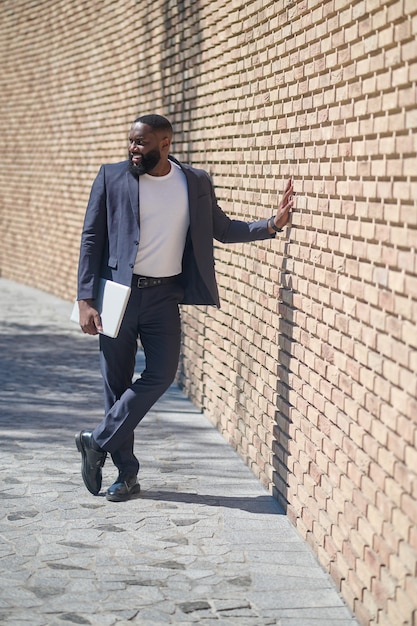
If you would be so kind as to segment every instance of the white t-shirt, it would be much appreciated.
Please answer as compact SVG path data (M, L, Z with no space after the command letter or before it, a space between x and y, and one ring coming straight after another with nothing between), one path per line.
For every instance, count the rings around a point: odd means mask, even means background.
M186 237L189 225L189 214L188 191L185 175L177 164L171 162L171 170L167 175L159 177L146 174L139 176L139 206L140 238L137 256L134 267L134 274L150 277L165 277L180 274L182 269L182 259Z

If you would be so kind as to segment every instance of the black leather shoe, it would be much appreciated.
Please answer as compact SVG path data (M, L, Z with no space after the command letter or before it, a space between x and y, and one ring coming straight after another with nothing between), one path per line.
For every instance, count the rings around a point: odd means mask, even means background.
M102 474L101 469L106 461L107 452L103 450L98 451L92 447L93 440L92 437L92 432L83 430L75 436L76 446L82 456L82 461L81 472L83 480L88 491L94 495L98 494L101 488L102 478Z
M128 500L134 495L140 493L140 486L137 480L137 475L125 475L120 473L116 481L106 492L106 499L113 502L120 502Z

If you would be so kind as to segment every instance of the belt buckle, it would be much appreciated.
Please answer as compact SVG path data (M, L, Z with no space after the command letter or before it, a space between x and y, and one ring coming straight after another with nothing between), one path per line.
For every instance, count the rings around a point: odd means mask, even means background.
M139 277L137 281L137 287L139 288L143 288L147 287L149 282L147 277Z

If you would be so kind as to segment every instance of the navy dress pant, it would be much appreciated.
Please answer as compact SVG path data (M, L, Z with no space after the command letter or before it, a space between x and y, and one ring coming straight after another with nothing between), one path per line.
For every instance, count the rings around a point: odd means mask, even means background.
M181 330L179 303L183 296L182 286L172 283L153 287L141 288L133 287L122 324L117 338L110 338L100 334L100 363L104 382L105 416L103 420L93 431L93 437L99 446L111 454L114 463L120 472L136 475L139 469L139 462L134 453L134 430L149 410L173 382L177 370L180 350ZM139 337L145 356L145 369L137 379L133 381L138 341Z

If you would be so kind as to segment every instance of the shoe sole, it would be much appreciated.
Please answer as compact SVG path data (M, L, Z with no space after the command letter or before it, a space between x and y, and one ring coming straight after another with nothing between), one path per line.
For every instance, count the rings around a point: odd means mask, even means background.
M79 433L75 435L75 440L77 449L82 455L84 451L84 449L81 442L81 433Z
M108 501L115 502L122 502L127 501L133 498L138 496L140 493L140 485L138 484L133 487L132 488L130 492L125 496L121 496L113 495L106 493L106 498Z

